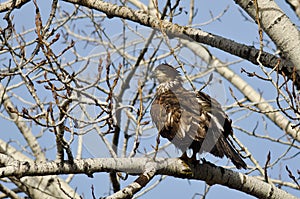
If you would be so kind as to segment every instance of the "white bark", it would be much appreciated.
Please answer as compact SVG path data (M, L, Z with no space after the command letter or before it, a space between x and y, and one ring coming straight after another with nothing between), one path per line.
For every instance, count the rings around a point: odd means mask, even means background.
M106 199L125 198L132 198L132 196L148 184L148 183L154 176L155 175L157 166L155 162L147 162L145 166L144 172L132 183L127 186L121 190L107 197L106 198Z
M28 144L35 157L38 161L45 161L46 159L38 142L35 137L32 133L28 126L26 124L24 120L15 113L13 113L9 110L11 109L15 110L15 107L11 101L9 97L5 91L3 86L0 82L0 96L3 96L3 100L2 102L5 109L8 114L18 128L20 132Z
M258 6L259 19L263 29L268 35L276 45L278 49L282 51L287 58L291 60L299 73L300 73L300 55L299 57L300 49L300 36L299 32L297 28L290 20L280 8L275 1L271 0L257 0ZM251 0L235 0L235 2L241 6L255 21L256 16L256 12L255 3Z
M17 8L19 8L31 0L10 0L8 1L7 1L3 3L0 4L0 12L2 12L7 11L13 7L13 5Z
M292 8L297 15L299 19L300 17L300 1L298 0L285 0Z
M44 177L38 176L18 178L18 181L14 180L14 183L22 189L27 190L32 198L68 198L64 192L68 193L68 194L74 198L79 199L80 197L68 184L64 182L64 180L56 176L51 175L47 176L42 176ZM31 164L35 164L34 161L29 158L2 140L0 138L0 153L1 157L0 164L5 166L12 163L12 161L25 161ZM11 158L5 155L3 154L8 154ZM13 174L11 177L17 176ZM58 184L58 180L60 184L60 188Z
M238 190L260 198L278 199L283 198L287 199L296 197L274 186L257 179L257 178L217 166L210 163L206 163L194 165L188 165L180 159L174 158L157 158L154 165L157 168L149 170L152 172L151 176L156 169L156 175L166 175L181 178L193 179L206 181L207 184L211 185L218 184L226 186L230 188ZM0 168L0 177L19 176L28 176L61 174L80 173L91 175L95 172L104 172L117 171L124 172L135 175L140 174L144 172L149 173L145 167L145 165L154 160L145 158L95 158L93 159L86 159L74 160L74 164L70 164L66 161L62 163L52 162L37 163L25 161L19 161L11 162L4 167ZM4 160L8 158L4 155L0 154L0 160Z

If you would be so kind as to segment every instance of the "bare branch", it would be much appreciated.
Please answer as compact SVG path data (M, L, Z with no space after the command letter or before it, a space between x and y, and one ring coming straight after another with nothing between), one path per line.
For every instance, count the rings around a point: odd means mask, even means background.
M234 0L238 4L254 19L258 16L257 11L258 11L259 15L259 19L261 26L264 30L269 36L283 54L285 56L293 62L293 66L296 67L297 71L300 72L300 59L298 53L300 50L300 46L299 31L296 27L274 1L262 0L257 0L257 8L256 10L256 5L253 1L249 0L243 1L245 0ZM292 40L290 38L296 38Z
M202 180L206 181L210 185L218 184L242 191L259 198L268 198L272 199L279 198L297 198L274 186L247 175L219 167L207 162L203 164L194 165L188 165L179 159L171 159L156 158L156 175L167 175L182 178ZM74 160L74 164L70 164L66 161L60 164L53 162L41 163L37 164L32 162L24 162L18 161L0 169L1 178L15 175L21 176L46 175L60 174L79 173L90 175L95 172L106 172L115 171L115 170L135 175L139 174L144 172L144 167L150 159L144 158L95 158L89 159ZM155 170L150 169L151 176Z
M289 4L296 14L297 14L298 18L300 18L300 2L297 0L285 0L285 2Z
M9 10L13 8L19 8L17 9L21 8L24 5L30 1L31 0L9 0L5 2L0 4L0 12L4 12ZM14 7L13 6L14 4Z
M216 67L216 71L220 74L227 79L247 97L250 101L255 103L259 110L264 111L266 116L267 116L277 125L284 131L298 141L300 141L300 128L293 128L293 124L279 112L275 111L275 108L272 106L258 93L244 80L240 76L233 72L230 68L226 67ZM187 40L181 40L182 43L192 49L208 63L211 63L212 67L215 66L219 66L223 64L215 57L210 54L205 48L198 44L196 44ZM206 54L207 56L202 55Z
M107 197L106 198L106 199L123 198L130 198L148 184L149 181L154 177L156 170L157 166L155 162L149 162L147 163L146 163L144 172L132 183L127 186L121 190Z
M257 57L260 51L252 46L244 45L223 37L202 31L202 30L192 28L178 25L164 20L159 20L155 17L144 13L140 11L136 11L124 6L120 6L98 0L89 0L85 1L75 0L64 0L64 1L84 6L104 12L109 17L118 17L130 20L138 23L145 26L151 27L166 33L172 37L177 37L187 39L191 39L194 41L216 47L224 51L229 53L240 57L246 59L254 64L258 64L257 61ZM272 69L277 66L279 58L266 52L262 52L260 61L263 65ZM279 70L286 74L289 79L293 80L292 76L294 69L294 64L288 61L281 59ZM300 89L300 80L298 72L295 84Z
M11 179L21 190L25 192L30 190L30 196L40 198L46 195L50 198L56 199L55 198L64 196L61 190L56 183L48 183L53 181L53 180L57 179L61 182L61 186L64 191L66 191L73 196L73 198L79 199L80 197L71 187L60 178L55 176L43 176L45 177L37 176L33 177L26 177L15 179L16 180ZM29 158L16 149L0 139L0 144L1 166L6 166L13 163L13 159L18 162L19 161L24 161L34 163L34 161Z
M29 128L24 121L22 121L18 115L8 110L13 109L15 109L15 107L13 103L11 101L4 88L0 82L0 95L2 100L1 101L1 105L3 102L4 107L12 120L14 121L20 132L23 136L25 140L26 140L30 147L30 148L37 159L37 160L44 161L46 160L45 156L37 140L30 129Z

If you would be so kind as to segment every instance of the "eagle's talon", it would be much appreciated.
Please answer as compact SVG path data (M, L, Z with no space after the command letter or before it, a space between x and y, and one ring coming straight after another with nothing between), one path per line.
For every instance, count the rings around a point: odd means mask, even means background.
M202 164L207 164L211 166L216 166L216 165L208 161L204 158L201 158Z
M197 157L193 154L194 155L190 158L188 157L186 152L184 152L181 157L178 158L180 159L186 163L190 165L193 165L194 167L200 163L200 161L195 158Z
M189 157L188 157L186 152L185 152L178 158L184 161L188 161Z

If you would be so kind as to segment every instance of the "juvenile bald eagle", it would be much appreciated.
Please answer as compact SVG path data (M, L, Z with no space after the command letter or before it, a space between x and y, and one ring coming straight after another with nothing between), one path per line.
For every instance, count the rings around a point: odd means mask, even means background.
M202 92L195 92L187 90L182 86L182 81L178 71L168 64L162 64L156 67L153 74L159 83L154 100L151 107L150 113L153 121L161 136L167 139L183 152L182 158L187 158L186 151L188 148L193 150L192 160L196 160L196 153L208 152L218 157L228 157L238 169L242 168L246 169L247 166L238 153L231 145L228 139L229 134L233 133L231 125L231 121L222 109L219 103L214 99Z

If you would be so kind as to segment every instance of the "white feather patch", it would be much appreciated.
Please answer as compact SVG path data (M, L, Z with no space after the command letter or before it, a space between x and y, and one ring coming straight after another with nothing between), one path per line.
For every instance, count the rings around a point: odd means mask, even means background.
M223 125L220 124L218 120L215 116L208 112L206 113L210 116L212 121L209 121L212 122L213 121L222 132L224 131Z

